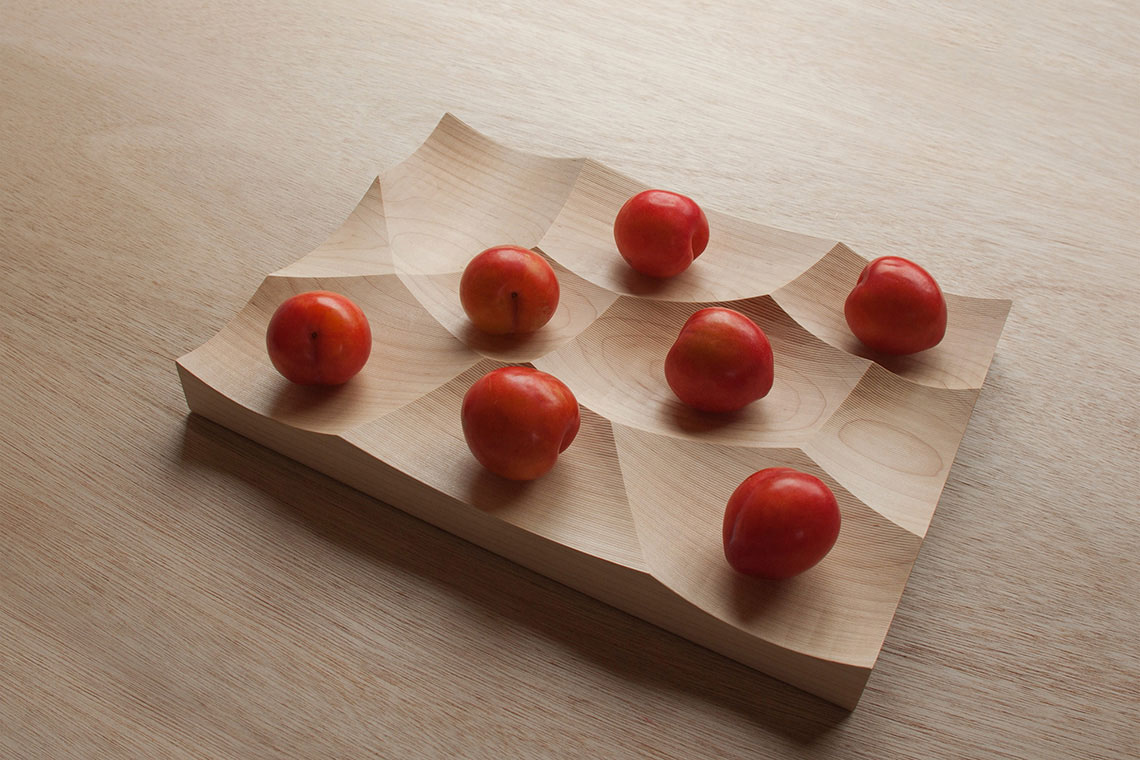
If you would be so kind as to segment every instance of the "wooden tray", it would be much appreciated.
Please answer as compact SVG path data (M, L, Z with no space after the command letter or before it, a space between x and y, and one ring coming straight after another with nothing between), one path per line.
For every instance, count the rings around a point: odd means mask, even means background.
M837 704L854 708L877 657L988 369L1011 302L948 295L949 331L940 346L913 357L889 360L866 351L848 332L841 307L865 260L843 245L710 212L711 242L692 269L666 282L637 276L614 250L611 225L621 203L644 186L589 159L553 159L506 149L447 115L419 150L376 180L340 230L296 264L270 275L235 319L207 343L177 361L191 410L505 557ZM792 466L818 475L836 492L844 519L838 544L821 564L789 582L763 582L735 575L722 557L721 522L728 495L752 471L775 464ZM570 386L582 405L582 432L548 475L528 485L505 481L484 471L467 451L460 428L459 403L469 384L491 368L522 361L554 374ZM726 303L751 315L770 337L777 363L773 392L733 417L692 412L675 400L663 377L663 357L685 319L700 306ZM266 355L264 337L270 314L288 295L318 288L343 292L362 306L374 327L373 355L362 373L342 388L294 387L275 372ZM551 324L529 339L489 338L470 330L456 297L461 271L475 252L502 242L535 248L549 258L561 280L563 299Z

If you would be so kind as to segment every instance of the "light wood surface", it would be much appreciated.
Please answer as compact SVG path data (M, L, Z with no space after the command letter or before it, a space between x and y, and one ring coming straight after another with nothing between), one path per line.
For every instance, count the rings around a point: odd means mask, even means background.
M1129 4L969 3L940 8L855 3L463 5L353 2L210 5L6 2L0 9L0 373L0 756L19 758L154 757L1133 757L1137 756L1138 521L1137 198L1140 181L1140 21ZM936 513L859 708L850 714L479 549L188 413L172 361L217 333L273 272L322 244L353 209L371 178L409 154L446 110L510 145L541 154L590 156L633 178L686 192L712 210L846 243L862 254L918 257L950 292L1015 301Z
M499 144L447 113L421 147L373 182L344 225L305 258L268 277L241 313L215 336L177 361L190 410L494 552L842 706L853 708L862 694L954 459L1010 306L1009 301L950 295L949 334L938 346L903 360L868 351L853 339L842 315L843 302L867 262L844 245L710 212L711 241L698 264L667 280L639 276L622 260L613 241L613 221L629 196L643 189L598 162L534 156ZM582 439L561 455L555 472L526 485L491 476L469 455L460 422L461 401L475 379L509 361L526 361L564 381L586 410ZM725 562L721 535L725 505L737 485L759 469L791 466L823 478L837 495L844 520L838 543L821 565L795 579L774 584L740 577ZM731 415L701 413L680 403L665 381L664 357L691 313L710 304L736 309L756 322L772 340L776 382L765 398ZM373 324L371 358L358 377L332 389L293 385L272 368L265 349L265 332L278 305L290 294L329 289L350 296ZM459 280L475 254L496 244L528 245L556 266L565 293L548 326L528 335L488 336L473 327L460 306ZM780 304L787 304L833 342L831 346L796 322Z

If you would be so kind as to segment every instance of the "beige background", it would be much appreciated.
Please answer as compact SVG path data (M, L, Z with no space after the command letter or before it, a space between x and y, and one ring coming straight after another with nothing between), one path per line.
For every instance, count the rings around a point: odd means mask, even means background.
M505 2L80 3L0 1L0 755L6 758L517 757L1125 757L1140 755L1138 630L1138 244L1140 200L1140 21L1130 3L957 3L953 9L857 2L516 4ZM922 260L950 292L1015 299L1005 333L878 665L859 708L851 715L481 551L187 413L172 360L210 338L249 298L265 274L299 258L339 225L377 173L410 153L447 109L509 146L558 155L588 155L649 183L684 190L712 209L847 242L863 255L901 254Z

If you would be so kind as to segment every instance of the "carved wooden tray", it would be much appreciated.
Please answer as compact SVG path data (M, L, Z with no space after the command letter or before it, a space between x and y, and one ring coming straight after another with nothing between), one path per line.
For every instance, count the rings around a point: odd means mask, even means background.
M855 706L877 657L989 367L1010 303L948 294L949 329L939 347L909 358L887 360L864 350L846 328L841 305L866 260L834 241L792 233L708 211L712 239L698 263L676 278L660 282L634 274L615 252L611 225L621 203L644 186L591 160L538 157L501 146L447 115L417 152L376 180L343 226L318 249L268 278L234 320L207 343L177 361L191 410L477 544L678 634L848 708ZM738 483L759 468L786 464L818 475L836 492L844 520L835 549L817 567L789 581L765 582L737 576L722 558L721 523L726 500ZM468 385L491 368L524 361L553 374L570 386L583 407L581 433L549 474L531 484L508 482L484 471L465 448L458 409ZM732 417L705 415L681 406L664 382L663 357L689 313L709 304L727 304L750 315L768 333L776 358L776 382L769 396ZM275 372L265 353L264 334L272 311L289 295L317 288L343 292L362 306L374 327L373 355L362 373L342 388L294 387ZM469 328L457 298L460 273L474 253L503 242L534 248L549 258L559 276L564 296L552 322L529 339L483 337Z

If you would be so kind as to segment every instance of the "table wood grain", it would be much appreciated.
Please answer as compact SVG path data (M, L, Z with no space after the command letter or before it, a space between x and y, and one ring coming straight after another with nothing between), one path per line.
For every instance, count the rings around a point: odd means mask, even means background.
M0 755L6 758L563 757L1133 758L1140 754L1138 435L1140 279L1140 20L1128 3L967 2L935 7L874 2L574 3L285 2L120 4L0 1ZM996 355L879 662L858 708L850 714L480 550L188 413L172 362L219 331L270 272L300 258L340 224L377 174L411 152L446 110L507 145L551 155L589 155L647 183L682 190L711 209L845 242L864 254L919 258L949 291L1015 301Z

